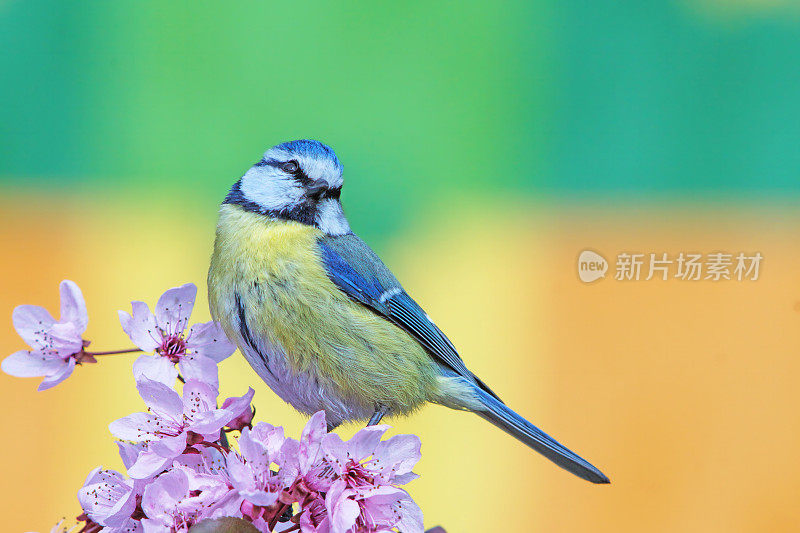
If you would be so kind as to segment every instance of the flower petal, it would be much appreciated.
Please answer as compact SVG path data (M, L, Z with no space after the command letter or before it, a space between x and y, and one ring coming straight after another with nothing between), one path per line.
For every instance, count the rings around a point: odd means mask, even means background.
M155 313L158 326L170 334L179 333L185 330L188 324L188 321L193 309L196 297L197 287L192 283L188 283L181 286L167 290L159 299L156 305Z
M195 420L187 429L202 435L207 439L215 440L220 430L227 425L230 420L226 413L220 409L214 411L201 413L195 417Z
M307 472L318 458L320 451L321 442L327 433L327 428L324 411L317 411L309 420L301 433L299 457L300 467L303 472Z
M348 444L342 440L338 434L334 433L330 433L324 436L321 445L321 449L326 457L326 462L335 465L339 474L343 473L350 458Z
M149 449L161 456L173 459L182 453L186 447L187 439L187 434L183 431L181 434L171 437L164 437L149 444Z
M395 525L399 531L406 533L421 533L424 531L423 520L423 512L416 502L409 496L405 498L401 499L397 506L393 507L399 515L400 519Z
M104 469L100 466L94 469L88 474L86 479L84 483L84 486L100 482L101 479L103 479L103 475Z
M29 352L23 350L10 355L4 359L0 365L3 371L10 375L17 377L36 377L54 374L60 368L66 364L64 360L56 357L49 357L37 351Z
M80 288L73 281L67 280L63 280L60 285L61 305L61 311L60 322L64 323L68 322L74 325L80 335L85 332L88 322L88 315L85 301Z
M226 457L226 465L229 478L234 488L239 491L244 491L255 490L256 486L254 476L253 467L250 463L246 462L244 458L235 453L229 453Z
M48 332L49 347L54 350L60 357L66 357L80 352L83 347L83 340L80 333L73 323L54 323Z
M169 471L161 476L148 488L156 488L161 493L161 497L156 502L162 505L166 504L169 508L187 496L190 490L188 474L182 469L177 468ZM150 500L147 494L148 490L146 488L142 503L145 513L155 508L144 500ZM156 511L155 515L160 514Z
M121 527L127 522L135 510L137 505L136 496L132 490L126 495L119 498L110 509L107 516L104 521L104 526ZM122 529L123 532L128 530Z
M143 375L140 380L137 381L136 386L142 398L155 415L177 422L182 420L184 410L182 398L170 387L158 381L152 380Z
M228 398L225 403L227 403L227 407L221 409L226 411L234 418L239 416L249 408L255 391L251 388L248 388L248 392L244 395L240 397Z
M132 514L136 506L134 490L134 483L118 472L111 470L95 469L89 476L86 483L78 492L78 499L83 509L93 521L106 526L119 526Z
M278 474L278 479L285 483L285 487L291 485L300 473L299 456L300 445L298 441L290 438L285 440L278 453L272 461L281 466Z
M361 505L362 513L380 526L378 529L382 531L393 531L395 527L404 532L422 533L423 529L422 512L405 490L389 485L357 487L349 491Z
M142 533L162 533L166 530L170 530L170 526L166 523L156 519L143 518L140 522L142 529Z
M20 305L15 308L12 314L12 321L15 329L25 342L34 349L47 347L50 343L47 339L47 334L49 330L56 321L45 308L39 306L29 305Z
M250 407L250 403L254 394L254 390L250 387L247 393L241 397L236 398L226 408L218 409L202 413L198 416L189 415L195 421L186 429L189 429L203 435L210 436L218 432L226 425L241 414ZM187 381L187 386L192 383Z
M407 497L407 492L401 488L390 485L367 485L365 486L359 486L351 489L352 494L358 499L372 499L375 501L391 502L401 498Z
M391 482L395 485L403 485L415 480L421 477L413 472L407 472L407 473L396 475L391 476Z
M351 492L344 489L344 481L337 481L326 496L326 507L328 511L331 524L331 533L346 533L353 527L360 513L360 509L358 503L349 497Z
M285 441L284 431L282 427L276 427L264 422L259 422L251 428L244 427L241 431L241 434L238 442L241 455L249 462L257 464L265 470L269 468L269 464L275 460Z
M146 519L136 519L129 517L119 526L117 531L127 533L145 533L145 529L143 524ZM109 530L109 533L115 533L114 530Z
M159 432L165 428L159 417L149 413L138 412L118 419L109 424L109 430L117 438L134 442L145 442L153 439Z
M301 434L301 442L307 443L316 442L320 442L327 433L327 429L325 415L325 411L319 411L310 417Z
M230 418L229 422L251 409L251 403L254 395L254 391L252 388L248 388L248 392L244 395L240 397L234 397L226 399L223 403L224 407L219 411L224 411L228 414L225 416Z
M172 462L172 458L168 457L163 457L150 450L144 450L138 457L135 463L128 470L128 475L134 479L143 479L151 477L164 470L166 466ZM145 488L145 493L148 491Z
M45 378L38 387L37 391L43 391L53 387L65 380L71 375L75 367L76 363L75 358L70 358L66 361L62 361L62 366L53 373L46 376Z
M381 442L377 447L374 455L377 462L384 470L387 473L391 472L394 475L402 475L410 472L416 464L421 458L421 442L418 436L405 434L406 435L396 435L386 441Z
M252 425L252 421L255 413L251 405L247 407L243 412L228 424L229 429L239 430L239 431ZM238 400L235 398L228 398L222 403L222 408L228 408Z
M216 409L216 402L218 394L218 390L212 385L196 379L187 380L183 388L183 413L190 418L195 414L210 411Z
M359 462L374 453L384 433L389 429L389 425L375 425L366 427L358 431L347 443L347 445L350 457Z
M212 321L204 323L194 324L191 328L187 336L187 347L197 354L205 356L210 358L216 362L220 362L231 355L236 349L236 345L229 341L219 323Z
M122 441L117 441L116 443L118 447L120 457L126 469L134 464L140 452L144 449L145 445L140 443L138 444L134 444Z
M138 347L145 352L153 352L160 344L161 334L157 326L155 317L150 311L148 306L144 302L134 301L132 304L132 315L124 311L118 311L120 322L124 331L134 343Z
M168 358L156 355L141 354L133 364L133 371L134 377L137 382L144 378L162 383L168 387L173 387L178 375L178 371L175 366Z
M279 494L262 490L254 490L252 491L240 491L241 496L245 498L248 501L255 505L267 507L273 504L278 500Z
M197 354L182 357L179 362L179 366L181 374L186 381L193 380L197 380L208 384L217 389L219 388L219 383L217 363L213 360L207 357Z

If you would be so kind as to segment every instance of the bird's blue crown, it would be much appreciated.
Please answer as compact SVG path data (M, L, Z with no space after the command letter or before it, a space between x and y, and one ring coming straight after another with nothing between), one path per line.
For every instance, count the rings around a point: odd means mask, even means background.
M302 139L282 143L275 146L268 151L268 153L274 151L281 151L300 156L320 160L326 159L332 162L339 171L342 171L342 166L333 149L321 142L316 140Z

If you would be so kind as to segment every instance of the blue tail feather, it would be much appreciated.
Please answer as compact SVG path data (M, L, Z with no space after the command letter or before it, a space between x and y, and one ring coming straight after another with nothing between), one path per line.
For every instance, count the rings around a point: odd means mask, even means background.
M540 453L559 466L581 478L594 483L610 483L610 481L601 471L542 431L505 405L498 399L482 389L475 387L476 392L487 410L476 413L513 436L531 448Z

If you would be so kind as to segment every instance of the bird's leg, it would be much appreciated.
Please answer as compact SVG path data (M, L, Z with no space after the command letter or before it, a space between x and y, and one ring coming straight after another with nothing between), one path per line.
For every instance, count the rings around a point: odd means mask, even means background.
M371 426L379 424L383 417L388 413L389 409L387 406L378 405L374 413L367 424L367 426Z

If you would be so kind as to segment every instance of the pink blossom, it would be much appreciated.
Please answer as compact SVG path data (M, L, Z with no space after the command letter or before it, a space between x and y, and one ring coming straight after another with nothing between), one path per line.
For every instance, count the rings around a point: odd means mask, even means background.
M361 429L348 441L344 441L335 433L326 434L322 444L326 459L334 467L336 475L345 480L350 488L362 486L384 484L400 485L405 484L419 477L412 472L412 468L421 458L421 442L416 435L397 435L385 441L381 440L389 425L376 425Z
M269 507L278 501L281 491L290 488L297 478L298 470L295 466L298 447L297 441L285 438L283 428L262 422L250 429L244 428L239 439L240 453L227 453L227 470L230 482L240 499L242 512L251 519L260 518L265 507ZM272 470L271 465L277 465L277 471Z
M269 468L265 469L259 468L255 465L247 462L238 454L230 452L227 456L227 472L238 497L240 510L251 519L260 518L265 508L270 506L278 501L282 487L278 487L271 479L272 475Z
M332 533L342 533L353 530L362 531L390 531L397 528L404 532L423 532L422 512L406 491L396 487L417 478L411 469L420 459L420 439L413 435L399 435L385 441L381 440L389 426L379 425L365 428L356 433L350 440L345 442L336 434L327 434L320 445L325 457L321 462L333 470L333 481L326 492L325 501Z
M85 513L93 521L104 526L121 526L130 518L137 506L137 496L140 496L144 488L142 484L127 478L123 475L113 470L105 470L99 467L89 474L83 486L78 492L78 499Z
M77 364L84 362L95 362L94 358L84 353L84 349L89 343L81 338L88 324L88 316L84 299L79 287L73 281L63 280L60 285L61 303L61 317L57 322L44 307L29 305L20 305L15 308L12 317L14 326L18 334L28 343L32 350L28 351L19 351L5 358L2 362L2 371L17 377L34 377L45 376L37 390L45 390L56 385L70 376Z
M141 520L145 533L177 532L185 532L194 524L204 519L224 516L224 512L220 508L220 502L223 502L229 493L228 486L216 476L198 473L181 465L175 465L172 469L160 475L145 488L142 500L142 508L147 518Z
M231 355L236 348L226 337L220 325L213 321L193 325L186 334L188 322L194 306L197 290L195 284L189 283L168 290L159 298L153 315L146 303L139 301L132 302L132 314L122 311L118 312L123 329L137 346L145 352L155 352L155 357L144 354L134 362L134 374L137 379L143 375L172 387L178 374L174 366L176 362L184 379L198 379L218 387L217 363Z
M142 377L137 382L137 387L150 412L135 413L110 423L109 430L118 438L138 443L147 442L147 448L140 452L135 462L128 470L130 476L137 479L149 478L161 471L190 446L204 442L213 442L219 439L219 431L248 408L254 393L252 388L225 408L216 409L217 390L206 383L193 379L186 382L183 389L183 397L163 383Z
M243 458L249 463L259 468L268 469L272 463L288 468L292 481L297 473L297 469L288 464L293 460L297 453L298 443L285 437L283 428L279 426L273 426L265 422L259 422L252 429L244 428L238 441L240 451Z
M341 479L336 481L326 496L326 507L328 511L331 533L364 532L385 532L398 530L404 533L423 533L423 513L405 490L391 485L372 485L355 488L347 488L347 482Z
M200 447L198 453L190 453L182 455L175 460L173 467L182 467L185 471L190 473L190 479L205 481L213 480L212 485L227 487L225 494L219 496L218 501L213 504L213 516L220 516L241 517L241 498L238 498L236 492L232 489L233 485L226 463L226 457L236 454L229 451L224 453L217 448L211 447Z
M78 492L78 499L84 511L82 518L103 527L102 531L109 533L142 533L142 527L140 522L142 515L140 504L142 494L147 482L146 480L132 480L113 470L104 470L97 468L90 473L84 485ZM135 461L139 452L146 446L142 444L134 444L123 442L117 442L121 458L125 467L130 467Z

